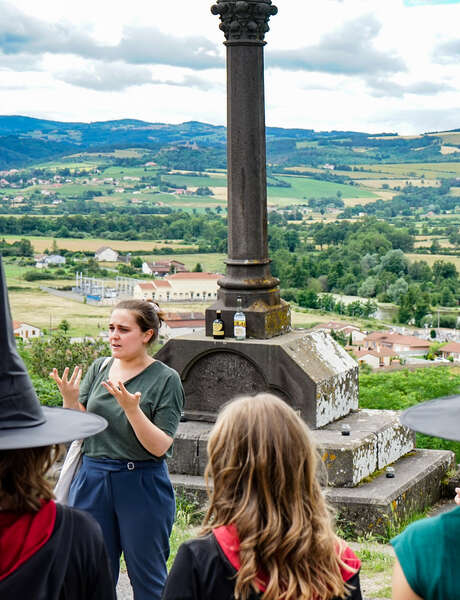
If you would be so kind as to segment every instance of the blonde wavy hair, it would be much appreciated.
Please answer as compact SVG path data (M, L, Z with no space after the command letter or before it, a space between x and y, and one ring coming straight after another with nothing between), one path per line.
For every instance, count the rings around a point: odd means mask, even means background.
M202 534L209 533L213 528L232 524L236 526L240 542L240 567L235 580L235 598L248 599L255 588L256 577L261 571L270 577L263 600L323 600L347 595L347 587L342 578L340 568L344 565L339 556L341 542L334 534L331 515L321 491L317 477L318 455L308 427L296 412L283 401L267 392L252 397L241 397L227 404L220 413L208 441L208 462L205 474L210 502L203 524ZM213 489L209 485L209 478L213 478Z

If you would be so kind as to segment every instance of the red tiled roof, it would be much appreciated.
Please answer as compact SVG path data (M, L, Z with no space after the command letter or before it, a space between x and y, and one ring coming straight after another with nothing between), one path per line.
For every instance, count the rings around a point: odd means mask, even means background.
M153 281L152 284L155 288L171 288L171 286L169 282L165 280L159 280L157 279Z
M164 319L162 319L166 321L187 320L201 320L205 319L204 313L200 312L169 312L164 314Z
M23 322L15 320L12 321L13 325L13 331L14 331L18 329L22 326L27 326L37 329L39 328L35 326L28 323Z
M194 320L184 320L186 319L178 320L169 320L165 319L164 322L171 328L191 327L192 328L201 327L205 327L205 319L199 320L198 319Z
M426 340L412 336L407 336L396 333L392 333L388 332L384 333L378 332L374 332L366 337L364 341L379 341L383 343L396 344L405 345L414 348L429 348L431 344Z
M440 348L441 353L442 352L459 352L460 354L460 343L456 342L449 342L444 346Z
M366 340L377 340L392 334L390 332L386 332L376 331L375 332L371 332L366 338Z
M153 288L153 283L151 282L147 282L149 283L140 283L138 284L139 286L142 290L152 290Z

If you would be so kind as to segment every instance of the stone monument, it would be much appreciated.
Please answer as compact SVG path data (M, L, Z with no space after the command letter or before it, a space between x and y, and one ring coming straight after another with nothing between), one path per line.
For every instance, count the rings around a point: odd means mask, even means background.
M271 275L267 239L267 216L263 54L269 18L278 12L270 0L217 0L210 10L220 17L227 50L228 180L228 254L225 277L220 280L217 302L206 311L206 335L195 334L172 339L157 354L158 358L179 371L186 395L185 414L187 421L180 423L173 458L168 462L175 487L200 498L204 496L203 474L206 461L206 444L212 424L221 405L238 394L269 391L281 397L299 412L312 429L320 447L329 482L328 498L338 509L341 516L359 532L372 531L381 533L389 523L437 499L440 493L434 485L452 465L452 453L439 451L413 451L415 443L414 435L399 423L396 411L358 411L358 364L330 336L322 332L291 331L289 305L280 299L279 281ZM240 296L247 322L248 339L241 341L233 338L233 319ZM213 320L218 309L222 312L226 338L218 341L211 337ZM395 478L386 478L383 469L394 463ZM366 477L372 480L363 484Z

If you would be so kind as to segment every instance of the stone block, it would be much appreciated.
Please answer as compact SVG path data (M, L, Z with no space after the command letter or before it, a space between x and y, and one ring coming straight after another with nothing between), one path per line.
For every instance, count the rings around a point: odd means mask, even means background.
M190 421L180 423L174 440L173 455L168 460L168 467L171 473L186 474L194 476L203 474L207 459L206 448L207 440L211 425L205 422Z
M264 391L276 394L298 411L310 427L314 429L321 427L348 414L358 406L358 364L327 333L316 332L293 332L266 340L252 339L241 341L230 339L218 341L200 334L193 334L172 339L158 352L157 358L177 370L181 377L186 395L185 414L190 420L214 421L222 404L240 394L253 394Z
M369 476L376 470L382 469L410 451L415 447L415 433L400 424L398 411L361 409L323 428L313 432L327 470L328 485L342 487L347 487L356 485L364 478ZM345 436L341 435L343 425L349 426L351 435Z
M418 449L397 460L393 465L395 472L395 478L387 478L385 473L381 473L369 482L353 488L329 488L324 491L330 504L336 509L338 522L354 536L360 536L370 533L377 535L387 535L398 528L413 513L420 512L437 502L442 494L442 486L440 482L455 463L455 455L449 451L427 450Z

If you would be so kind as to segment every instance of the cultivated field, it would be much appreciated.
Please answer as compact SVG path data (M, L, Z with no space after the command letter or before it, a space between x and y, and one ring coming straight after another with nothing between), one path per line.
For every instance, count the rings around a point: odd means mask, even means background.
M432 266L434 262L438 260L455 264L456 268L460 273L460 256L443 255L431 254L415 254L409 253L405 256L411 261L424 261L431 266Z
M98 238L87 239L65 238L57 238L33 236L4 235L3 238L10 243L24 238L29 239L36 253L43 253L45 249L51 250L54 239L59 248L69 250L73 252L82 251L95 251L103 246L108 246L115 250L122 252L151 251L161 248L167 247L179 251L185 247L189 248L194 246L180 241L132 241L114 240Z

